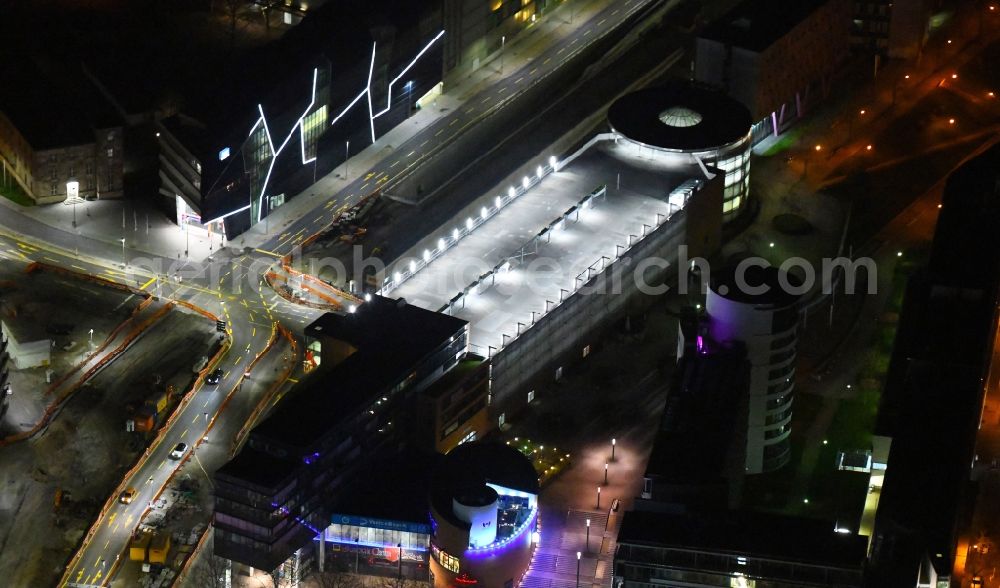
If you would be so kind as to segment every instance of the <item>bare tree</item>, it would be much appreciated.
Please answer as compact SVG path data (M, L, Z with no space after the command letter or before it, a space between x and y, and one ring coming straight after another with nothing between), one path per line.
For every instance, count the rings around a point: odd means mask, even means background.
M383 578L378 585L379 588L426 588L429 584L423 581L406 578L400 578Z
M213 554L203 553L191 570L188 583L186 585L198 588L225 588L226 584L226 577L227 573L230 569L230 565L228 561Z
M361 584L357 576L345 571L326 571L322 572L314 572L309 578L310 586L314 586L317 588L360 588Z

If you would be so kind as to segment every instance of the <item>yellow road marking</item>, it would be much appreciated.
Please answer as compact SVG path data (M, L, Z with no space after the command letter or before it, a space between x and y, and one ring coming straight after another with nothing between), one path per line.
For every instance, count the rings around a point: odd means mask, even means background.
M263 254L270 255L276 257L281 258L284 257L274 252L260 249L259 248L255 248L255 252L256 251ZM284 237L284 235L281 236Z
M548 64L551 60L550 56L549 58L547 58L543 61L543 65Z
M606 18L601 20L597 23L597 26L600 26L604 24L607 20Z
M444 131L443 127L442 129L441 129L435 133L435 137L440 136Z
M524 78L523 75L513 82L516 84L520 83Z
M155 282L156 278L157 277L152 277L154 278L151 278L144 284L139 289L144 290L151 285L151 284Z
M529 75L532 75L536 73L537 71L537 66L536 68L532 68L529 72Z
M491 100L491 96L486 96L481 102L481 103L485 103Z
M240 356L235 360L234 365L238 365L241 361L243 358L243 356Z

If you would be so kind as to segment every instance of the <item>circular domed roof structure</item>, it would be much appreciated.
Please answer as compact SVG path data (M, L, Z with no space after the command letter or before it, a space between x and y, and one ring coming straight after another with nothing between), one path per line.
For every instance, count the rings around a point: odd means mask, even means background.
M746 138L752 128L752 118L748 109L737 101L721 93L686 83L673 83L660 87L648 88L625 95L612 104L608 113L609 122L613 130L633 141L664 150L697 152L721 148Z

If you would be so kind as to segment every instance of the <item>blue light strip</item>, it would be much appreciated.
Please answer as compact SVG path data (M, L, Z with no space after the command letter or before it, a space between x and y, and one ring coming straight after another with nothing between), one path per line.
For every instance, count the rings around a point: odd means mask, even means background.
M465 552L465 556L476 556L493 554L504 550L513 543L521 539L526 530L533 528L538 514L538 508L533 506L530 516L510 535L502 541L496 542L484 547L476 548L469 547Z

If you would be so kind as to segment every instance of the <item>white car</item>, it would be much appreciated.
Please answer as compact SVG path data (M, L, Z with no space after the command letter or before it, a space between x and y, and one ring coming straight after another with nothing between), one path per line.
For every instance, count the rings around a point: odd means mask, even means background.
M176 445L171 451L169 455L171 459L177 460L182 459L188 448L186 443L181 442Z

